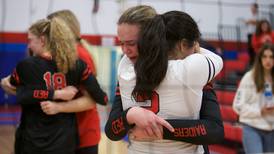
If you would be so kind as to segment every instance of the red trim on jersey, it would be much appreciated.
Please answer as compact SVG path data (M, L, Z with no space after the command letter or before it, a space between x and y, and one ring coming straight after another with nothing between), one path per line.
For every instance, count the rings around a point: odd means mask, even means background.
M12 74L12 76L15 80L17 84L20 84L20 80L17 72L15 68Z
M208 90L213 89L213 86L211 82L207 83L203 88L203 90Z
M83 73L82 76L82 80L83 80L87 79L91 72L89 68L90 67L86 67L86 68Z

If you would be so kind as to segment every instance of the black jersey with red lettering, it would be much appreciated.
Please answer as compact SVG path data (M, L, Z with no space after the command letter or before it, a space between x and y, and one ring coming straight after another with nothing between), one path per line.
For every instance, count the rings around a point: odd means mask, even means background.
M85 87L90 95L95 101L103 104L107 102L107 97L100 87L95 77L91 74L89 69L83 61L79 60L76 61L76 67L65 74L58 71L56 64L53 60L51 60L39 57L30 57L18 63L11 77L11 83L17 87L17 101L22 107L22 115L19 129L20 135L17 134L16 143L22 153L65 153L74 153L77 145L77 134L75 117L75 113L59 113L55 115L46 115L42 110L40 106L40 102L46 100L52 100L54 90L63 88L70 85L77 87L80 85ZM25 90L27 89L33 89L31 90Z

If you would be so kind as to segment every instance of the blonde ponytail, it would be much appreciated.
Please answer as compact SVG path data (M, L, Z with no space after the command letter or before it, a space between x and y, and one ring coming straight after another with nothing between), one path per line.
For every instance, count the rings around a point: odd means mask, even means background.
M76 46L76 41L73 34L70 29L62 19L56 18L52 18L51 21L49 39L48 47L51 51L52 55L56 62L58 69L62 72L67 74L68 70L72 69L75 67L75 63L77 59Z
M43 37L45 38L45 42L46 50L50 52L57 65L57 67L60 72L67 73L69 69L74 69L77 58L76 47L76 41L70 29L65 23L62 19L55 18L53 19L45 19L39 20L35 23L30 26L29 30L30 32L38 37L44 36Z

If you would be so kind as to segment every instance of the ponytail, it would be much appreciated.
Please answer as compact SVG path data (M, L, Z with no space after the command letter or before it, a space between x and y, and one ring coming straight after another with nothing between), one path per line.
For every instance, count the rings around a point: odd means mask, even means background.
M145 25L141 31L141 32L138 44L138 50L139 54L136 62L134 66L136 74L136 84L133 90L132 95L134 97L141 95L150 98L154 89L159 85L164 78L166 74L168 65L168 50L166 36L166 28L164 20L162 16L158 15Z
M38 21L32 25L29 29L30 32L38 37L42 37L42 35L45 39L46 49L51 52L51 54L57 65L57 67L60 72L67 73L69 69L73 69L75 66L76 61L77 57L76 48L76 43L73 35L69 28L65 23L63 20L56 18L52 19L43 19Z
M60 19L56 18L52 18L54 19L51 19L51 25L49 37L49 42L48 46L52 54L52 55L56 62L58 68L60 72L67 73L69 69L73 69L75 66L76 61L77 57L76 48L76 41L73 34L70 29L66 24L65 22Z
M192 48L199 39L200 38L200 34L198 26L191 16L184 12L176 11L169 11L169 12L156 16L149 21L142 27L139 38L138 47L138 52L139 52L137 60L135 64L136 80L136 85L133 90L132 95L134 97L141 95L146 97L151 98L152 93L159 85L165 77L167 71L168 65L168 60L169 56L180 53L185 51L178 51L177 45L181 45L182 41L183 41L187 48Z

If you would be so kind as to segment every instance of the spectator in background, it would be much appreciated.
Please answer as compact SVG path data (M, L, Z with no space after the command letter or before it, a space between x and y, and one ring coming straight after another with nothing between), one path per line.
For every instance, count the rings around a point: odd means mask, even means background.
M274 77L274 48L273 44L265 44L258 52L258 56L256 56L255 62L251 70L244 75L241 81L238 89L235 96L233 104L233 108L235 112L239 115L239 120L243 125L243 143L244 149L247 154L255 153L274 152L274 125L273 121L269 121L267 117L271 114L273 119L274 107L266 107L266 102L264 98L265 85L268 84L271 89L272 87L272 94L274 90L274 83L273 85Z
M261 20L257 23L255 34L253 34L252 39L252 45L254 49L255 53L258 53L260 48L261 48L264 43L274 43L274 32L271 28L270 22L265 19Z
M255 32L256 26L258 19L258 5L257 3L253 3L252 5L251 3L251 15L249 19L244 22L246 23L248 32L247 37L247 41L248 53L250 58L250 62L249 64L250 66L253 65L255 56L255 53L251 42L253 33Z

